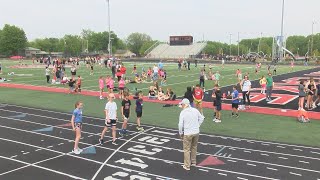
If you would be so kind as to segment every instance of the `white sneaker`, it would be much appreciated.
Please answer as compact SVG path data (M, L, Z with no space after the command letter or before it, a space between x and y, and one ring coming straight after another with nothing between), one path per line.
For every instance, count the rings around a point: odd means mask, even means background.
M318 103L317 106L320 106L320 103Z
M214 117L213 122L216 122L218 120L215 118Z
M79 155L81 152L80 153L79 149L74 149L72 152L77 155Z
M214 121L217 123L221 123L221 120L216 119L218 120Z
M101 95L100 98L101 100L104 99Z
M79 148L78 149L78 150L81 154L83 151L83 150Z

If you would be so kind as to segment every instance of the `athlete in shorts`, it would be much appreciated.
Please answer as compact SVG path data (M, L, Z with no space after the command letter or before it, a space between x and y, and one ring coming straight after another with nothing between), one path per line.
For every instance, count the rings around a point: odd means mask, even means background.
M76 108L73 112L73 114L71 120L72 128L74 132L75 130L75 136L76 134L74 148L72 152L76 154L80 154L82 151L78 146L81 137L82 123L82 113L83 103L80 101L79 101L75 103L75 108Z
M238 118L239 116L238 112L239 102L239 92L237 90L237 86L235 86L233 87L232 98L232 117L234 117Z
M114 102L115 96L113 93L110 93L109 96L109 100L105 107L105 117L106 115L105 122L105 126L101 134L101 136L99 140L100 145L103 145L104 141L103 139L106 132L107 132L108 128L111 128L112 130L112 144L114 145L118 145L116 142L116 134L117 116L117 104Z
M122 103L121 112L123 120L122 128L119 132L119 135L122 136L127 135L127 124L129 120L130 113L131 101L128 99L129 95L130 94L126 93L124 95L124 100L123 98Z
M199 84L197 84L196 87L193 92L193 97L195 106L201 113L203 115L202 101L204 96L204 93Z

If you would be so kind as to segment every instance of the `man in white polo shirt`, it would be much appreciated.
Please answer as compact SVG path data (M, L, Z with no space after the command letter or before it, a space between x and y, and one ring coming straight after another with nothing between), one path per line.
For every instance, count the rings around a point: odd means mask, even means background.
M198 143L200 128L201 125L204 120L204 116L196 109L191 107L190 105L190 101L189 100L185 98L179 104L182 109L183 109L180 114L178 128L179 126L179 132L180 136L183 140L184 159L184 163L183 168L188 171L190 170L190 166L196 166L197 142ZM190 154L191 152L191 156L190 158Z

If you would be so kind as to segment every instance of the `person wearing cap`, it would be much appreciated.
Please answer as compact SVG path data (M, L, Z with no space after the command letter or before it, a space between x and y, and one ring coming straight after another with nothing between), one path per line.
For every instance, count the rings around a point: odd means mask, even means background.
M184 98L179 104L179 106L183 109L180 114L179 119L179 125L178 123L180 137L181 137L183 141L184 159L184 163L183 168L188 171L190 170L190 166L196 166L197 142L198 144L199 135L200 131L200 127L204 120L204 116L195 108L190 107L190 102L188 99Z

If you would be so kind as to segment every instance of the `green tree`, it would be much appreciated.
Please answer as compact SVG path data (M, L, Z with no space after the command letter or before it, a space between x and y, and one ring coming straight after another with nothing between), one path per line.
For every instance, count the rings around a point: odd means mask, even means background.
M139 33L137 32L129 35L126 41L128 48L134 53L138 55L136 56L141 56L142 54L140 52L141 49L145 43L149 43L152 42L152 38L148 35L143 33Z
M82 40L81 36L75 35L65 35L63 39L65 48L65 51L66 55L77 56L82 52Z
M2 30L1 29L0 44L0 54L2 54L6 56L17 55L18 55L19 51L20 51L24 50L27 44L27 38L25 33L23 29L19 28L20 27L13 26L6 24Z

